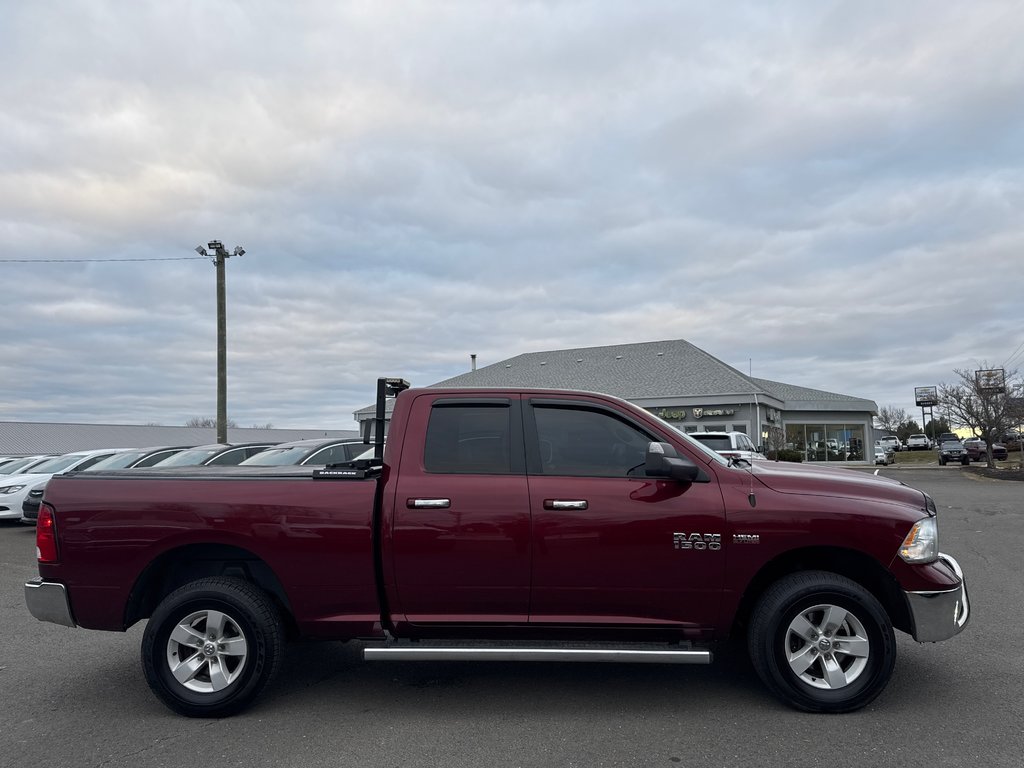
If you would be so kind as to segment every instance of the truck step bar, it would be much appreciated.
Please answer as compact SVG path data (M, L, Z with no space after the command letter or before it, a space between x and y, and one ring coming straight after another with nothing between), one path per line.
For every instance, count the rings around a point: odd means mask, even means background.
M568 662L656 663L663 664L710 664L713 656L709 650L682 649L670 646L632 646L584 645L502 646L491 643L478 645L429 645L422 643L402 643L364 647L363 658L368 661L493 661Z

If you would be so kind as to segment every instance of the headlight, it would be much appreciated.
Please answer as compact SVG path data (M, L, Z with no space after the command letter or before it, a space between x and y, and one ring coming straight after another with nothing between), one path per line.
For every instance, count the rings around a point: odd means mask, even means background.
M905 538L899 550L899 556L908 563L925 563L934 562L938 556L938 535L936 518L928 517L917 522Z
M12 485L4 487L0 487L0 494L11 494L20 491L26 487L25 483L20 485Z

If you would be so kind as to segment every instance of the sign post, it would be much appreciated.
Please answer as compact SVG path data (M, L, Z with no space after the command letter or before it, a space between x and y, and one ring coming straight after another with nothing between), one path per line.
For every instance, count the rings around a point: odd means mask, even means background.
M934 428L934 417L933 408L938 402L937 387L933 386L925 386L923 387L915 387L915 399L916 405L920 406L922 410L922 430L927 434L925 428L926 424L925 409L927 409L932 421ZM937 436L933 434L928 437L934 441Z

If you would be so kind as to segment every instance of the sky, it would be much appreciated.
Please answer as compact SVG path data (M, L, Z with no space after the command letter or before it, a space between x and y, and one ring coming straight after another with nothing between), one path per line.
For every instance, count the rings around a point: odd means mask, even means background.
M0 0L0 420L173 425L216 413L216 299L214 266L193 249L214 239L246 253L227 260L227 416L241 426L347 429L354 411L373 402L377 376L399 376L425 386L469 370L529 352L682 338L753 376L860 397L915 413L913 387L954 383L957 369L1024 366L1024 14L1013 0L807 2L385 1L360 2Z

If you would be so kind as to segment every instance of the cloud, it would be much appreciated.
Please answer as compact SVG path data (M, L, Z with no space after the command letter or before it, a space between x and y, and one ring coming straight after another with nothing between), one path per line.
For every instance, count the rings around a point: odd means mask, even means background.
M214 237L248 252L228 262L229 415L239 424L346 428L353 410L371 402L377 375L400 375L425 385L465 371L474 352L481 365L543 349L682 338L755 375L911 407L913 387L951 380L953 368L1010 359L1020 342L1024 177L1019 150L1024 129L1022 19L1010 2L869 4L741 3L713 10L702 4L658 2L628 8L614 3L274 3L122 3L31 3L7 11L0 38L0 245L0 266L6 306L0 317L5 388L0 419L180 423L215 411L215 271L191 249ZM52 264L43 259L182 258L178 261Z

